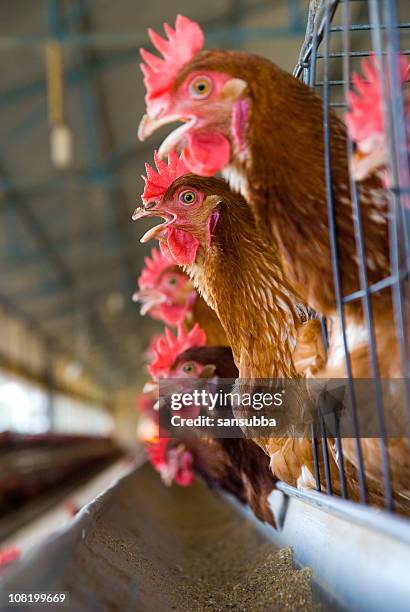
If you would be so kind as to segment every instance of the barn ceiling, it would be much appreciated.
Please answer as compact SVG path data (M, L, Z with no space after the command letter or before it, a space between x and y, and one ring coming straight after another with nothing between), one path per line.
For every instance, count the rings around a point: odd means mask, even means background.
M0 53L2 70L0 97L0 303L33 326L53 350L63 351L77 358L107 387L118 388L134 381L143 361L143 351L157 326L141 316L131 298L144 256L151 247L138 243L144 227L132 223L130 218L142 188L141 174L145 160L151 160L154 147L161 140L139 144L135 130L144 110L144 92L138 64L138 47L143 44L149 48L146 27L160 29L164 21L173 22L178 11L198 21L205 27L207 44L220 47L244 49L265 55L289 71L295 65L304 34L308 0L208 0L201 2L186 0L152 0L145 2L134 0L1 0ZM55 168L50 159L50 132L48 123L46 49L51 40L62 45L64 65L64 118L73 135L74 153L71 165L63 171Z

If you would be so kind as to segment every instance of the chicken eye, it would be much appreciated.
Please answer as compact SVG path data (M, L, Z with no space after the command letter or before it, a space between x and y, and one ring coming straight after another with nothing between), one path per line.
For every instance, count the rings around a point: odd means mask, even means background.
M197 198L197 197L195 192L187 190L188 191L183 191L180 195L180 200L183 204L188 205L194 204Z
M172 277L168 279L168 284L172 286L176 285L177 283L177 278L173 277Z
M188 363L184 365L182 369L184 373L188 373L188 374L193 372L194 370L194 365L192 363Z
M210 93L211 89L211 81L206 77L196 77L191 84L190 89L192 96L196 98L204 98Z

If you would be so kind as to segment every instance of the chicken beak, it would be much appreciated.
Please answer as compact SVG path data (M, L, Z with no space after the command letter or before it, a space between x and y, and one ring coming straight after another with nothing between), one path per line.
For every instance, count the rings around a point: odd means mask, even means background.
M143 389L143 393L158 393L159 391L159 386L158 382L154 381L150 380L152 381L147 381L144 385Z
M152 116L145 114L140 123L138 130L138 136L141 142L143 141L153 134L156 130L165 125L178 122L183 124L174 129L165 139L160 146L158 152L160 158L165 160L171 151L181 147L183 144L184 139L189 130L193 128L197 121L196 117L186 117L174 114L172 115L156 116Z
M143 205L139 205L134 211L132 218L133 221L143 218L147 217L152 216L152 212L149 210L145 209Z
M135 302L141 302L140 314L143 316L155 307L161 304L166 301L166 297L159 291L155 289L143 289L135 292L134 293L131 299Z
M184 117L175 114L173 115L161 115L159 114L154 116L148 114L144 114L143 118L142 118L138 128L138 137L141 142L145 141L149 137L156 131L161 127L170 123L185 121Z
M156 302L162 301L166 298L161 294L159 290L152 288L147 289L140 289L139 291L135 291L133 295L133 301L158 301Z
M138 129L138 137L141 142L145 141L148 137L152 135L163 124L160 119L156 119L152 117L145 113L140 123Z
M160 217L164 219L164 222L150 229L141 237L140 242L145 243L154 238L159 239L164 236L169 226L175 221L176 217L174 214L170 214L157 209L154 207L147 208L142 205L136 208L132 216L132 221L147 217Z

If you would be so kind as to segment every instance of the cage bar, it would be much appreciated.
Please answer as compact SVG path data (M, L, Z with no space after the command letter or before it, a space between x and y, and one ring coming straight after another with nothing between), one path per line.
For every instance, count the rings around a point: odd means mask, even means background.
M350 23L350 3L357 4L358 0L325 0L311 5L307 33L294 74L310 86L321 90L324 109L325 174L330 242L337 314L340 320L346 368L348 397L351 406L353 431L356 442L357 467L361 503L367 503L366 479L358 415L361 407L357 401L346 331L345 306L360 301L367 330L375 415L377 419L386 508L393 511L393 496L388 451L388 437L384 414L388 407L383 405L382 384L379 367L371 298L380 291L391 291L394 308L394 320L401 361L405 402L410 420L409 296L410 264L410 167L405 126L406 118L397 57L401 54L408 55L410 50L406 47L400 51L400 35L410 28L410 21L399 21L396 0L360 0L369 10L369 23ZM348 90L352 85L351 70L353 61L374 55L378 58L383 89L386 135L389 147L389 160L392 183L386 191L389 198L389 223L391 274L372 285L368 282L364 233L358 184L350 176L350 185L360 289L348 295L343 295L341 281L341 265L338 252L332 177L330 109L345 109ZM347 496L343 457L343 446L340 434L338 415L334 414L335 445L337 454L342 497ZM329 435L324 418L319 416L327 493L329 489L330 471L326 440ZM357 49L350 42L355 32L369 32L371 48ZM312 443L317 491L321 490L320 476L316 469L318 449L316 437L312 431ZM340 49L330 49L330 37L341 33ZM340 60L343 74L334 74L335 64L330 65L330 60ZM350 162L354 152L354 144L348 139L348 158ZM334 99L331 89L343 93L343 99ZM321 78L316 80L317 64L320 60ZM322 327L326 349L327 341L325 322ZM387 69L388 79L384 76Z

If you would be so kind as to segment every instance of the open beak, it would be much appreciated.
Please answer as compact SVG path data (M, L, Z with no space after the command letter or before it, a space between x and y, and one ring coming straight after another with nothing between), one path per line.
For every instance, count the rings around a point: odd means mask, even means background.
M161 127L170 123L179 122L183 120L180 115L165 114L161 116L161 113L157 113L154 115L144 114L138 128L138 136L139 140L143 142L145 140Z
M133 221L143 218L150 217L160 217L164 219L164 222L150 229L141 237L140 242L143 243L155 238L160 239L164 237L168 228L175 220L176 216L167 212L161 211L155 208L146 209L142 204L141 206L136 208L132 216Z
M140 122L138 130L138 136L141 141L143 141L153 134L159 128L170 123L183 122L183 124L171 132L165 139L159 148L158 153L161 158L166 158L172 150L183 147L186 133L194 126L197 120L195 117L188 118L177 115L152 116L145 114Z
M161 304L166 301L166 297L159 291L153 288L151 289L142 289L133 293L132 300L135 302L142 302L140 313L143 316L149 312L153 308Z
M144 385L143 389L143 393L151 393L155 392L158 393L159 391L159 386L158 382L154 381L150 380L152 381L147 381Z

